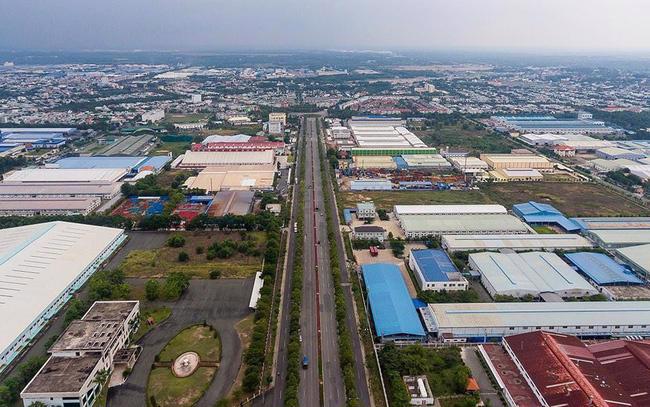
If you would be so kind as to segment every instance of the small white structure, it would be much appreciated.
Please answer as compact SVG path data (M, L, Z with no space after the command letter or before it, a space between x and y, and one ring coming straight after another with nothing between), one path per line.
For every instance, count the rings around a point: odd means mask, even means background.
M165 115L165 111L162 109L157 109L155 110L149 111L142 114L142 121L144 122L155 123L159 121L164 119Z
M361 220L370 219L374 219L377 215L375 206L373 202L362 202L357 204L357 218Z
M376 240L382 243L387 237L387 233L385 229L379 226L367 225L362 225L354 228L353 232L353 236L355 239L366 240Z
M435 401L426 375L421 375L419 376L403 376L403 380L407 388L407 390L410 396L410 405L419 406L434 406Z

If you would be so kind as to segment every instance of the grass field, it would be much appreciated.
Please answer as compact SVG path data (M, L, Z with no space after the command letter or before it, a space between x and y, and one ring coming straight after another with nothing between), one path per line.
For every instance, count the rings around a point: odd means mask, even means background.
M252 232L248 233L254 240L260 256L251 256L236 252L231 258L225 259L216 258L211 260L207 259L206 255L208 247L215 242L226 240L242 241L241 233L237 232L228 233L222 232L186 232L182 233L186 240L185 245L180 248L164 247L148 250L134 250L130 252L120 266L128 277L155 278L164 278L168 273L177 271L185 273L191 277L208 278L211 270L220 270L222 278L247 278L260 271L265 240L265 232ZM178 262L178 254L182 251L188 253L190 259L186 262ZM197 248L203 248L203 254L197 254Z
M151 153L151 155L162 153L172 152L173 156L176 157L181 154L184 154L190 147L190 143L186 142L179 142L175 141L173 142L164 142L154 150Z
M396 204L481 204L494 203L501 204L510 210L513 204L534 200L543 203L551 204L568 216L650 216L650 210L600 185L588 183L538 182L534 183L503 183L488 185L480 185L481 190L475 191L386 191L340 192L341 204L345 207L352 207L358 202L366 200L372 200L378 208L389 210Z
M171 361L186 352L191 351L198 353L202 361L219 361L221 354L221 344L218 334L215 338L214 332L210 326L197 325L186 328L169 341L159 355L160 361Z
M175 377L169 368L156 368L151 371L147 391L148 397L147 404L151 407L151 397L153 396L158 407L188 407L192 406L200 399L211 383L216 372L216 368L207 368L203 367L197 369L191 376L184 378L179 378Z
M151 397L155 399L156 404L161 407L186 407L193 406L201 397L212 381L217 370L213 367L200 367L191 376L184 378L176 378L169 367L157 367L150 372L147 390L147 405L152 406ZM202 361L208 361L219 362L221 357L221 346L220 339L210 326L194 325L183 330L167 343L159 355L159 361L172 361L177 357L186 352L191 351L198 353Z
M210 115L206 113L181 114L181 113L169 113L165 115L164 122L169 123L179 123L177 124L186 123L193 123L197 122L206 121L209 119Z
M448 146L452 149L458 149L467 150L474 153L509 153L514 146L512 142L502 135L494 134L482 128L478 128L474 123L466 123L465 128L461 124L442 126L438 128L432 128L415 132L422 140L423 142L432 147L443 148Z

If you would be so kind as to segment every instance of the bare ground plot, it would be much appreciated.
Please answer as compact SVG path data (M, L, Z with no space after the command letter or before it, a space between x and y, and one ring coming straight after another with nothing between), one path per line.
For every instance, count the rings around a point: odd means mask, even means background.
M166 238L155 248L130 250L119 266L128 277L161 278L171 272L184 272L192 277L207 278L212 270L220 270L222 278L247 278L260 271L265 242L265 234L261 232L249 232L244 234L237 232L186 232L182 233L186 241L184 247L174 248L165 246ZM245 253L235 250L231 257L225 258L218 257L209 259L209 247L215 243L222 243L226 238L239 244L245 239L250 239L253 243L253 253ZM183 262L179 261L179 252L184 252L188 254L190 260Z
M169 234L168 232L154 232L130 231L126 234L128 234L129 239L125 245L113 256L107 265L106 269L115 269L122 263L129 253L136 250L147 250L156 249L164 246Z
M646 216L650 214L650 210L598 184L586 183L513 183L495 184L484 187L481 191L491 200L509 208L516 203L526 202L531 200L551 204L568 216Z
M378 208L389 210L396 204L483 204L496 203L501 204L510 209L513 204L534 200L539 202L551 204L568 216L650 216L650 210L609 189L597 184L589 183L538 182L536 183L504 183L480 186L481 190L461 191L380 191L340 192L340 199L343 207L353 207L357 202L372 200Z
M612 293L617 299L622 300L646 300L650 299L650 289L646 286L609 286L605 288Z
M462 148L462 149L477 153L508 153L515 145L511 140L502 135L490 132L481 126L469 122L465 122L461 124L443 125L425 130L415 132L427 145L440 148L450 147L452 149Z

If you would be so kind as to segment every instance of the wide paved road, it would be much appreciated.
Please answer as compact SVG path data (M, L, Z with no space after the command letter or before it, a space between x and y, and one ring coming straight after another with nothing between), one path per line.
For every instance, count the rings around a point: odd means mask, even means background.
M302 370L299 391L300 406L320 406L321 386L320 374L322 377L323 407L342 407L345 403L345 395L338 353L338 338L336 326L334 295L329 259L326 218L324 214L324 201L322 191L317 119L307 117L304 122L306 145L304 156L306 165L305 180L306 188L304 214L304 268L302 310L301 319L302 351L310 360L309 368Z

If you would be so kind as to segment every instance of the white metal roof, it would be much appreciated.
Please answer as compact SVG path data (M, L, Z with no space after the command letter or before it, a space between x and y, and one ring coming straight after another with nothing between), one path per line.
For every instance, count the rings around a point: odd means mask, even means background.
M2 329L0 329L0 350L4 350L47 308L106 249L123 233L122 229L104 227L64 222L50 222L0 230L0 318Z
M607 245L638 245L648 243L650 243L650 230L646 229L637 229L633 230L627 229L604 229L602 230L590 230L589 233L594 236Z
M436 324L440 330L454 328L467 328L478 329L482 328L525 327L540 327L573 325L579 326L626 325L650 325L650 301L610 301L606 302L547 302L515 303L462 303L430 304L429 307L435 317Z
M463 233L525 233L529 230L522 221L515 217L507 214L483 215L468 214L468 215L400 215L399 219L402 226L406 233L448 234Z
M650 244L643 244L645 245L640 245L622 248L616 250L619 255L627 261L631 263L641 270L645 271L645 273L650 274Z
M273 150L265 150L252 152L247 151L243 152L213 152L191 151L186 151L183 157L181 166L204 166L217 165L258 164L270 164L274 162L274 154Z
M482 278L486 279L498 294L503 294L507 295L528 293L535 295L544 292L554 292L558 293L575 291L577 293L591 292L596 295L597 290L592 286L572 268L554 253L544 252L509 253L484 252L469 254L472 265L482 274Z
M555 249L589 247L593 246L588 240L581 236L576 234L511 234L509 235L442 235L442 242L444 246L451 251L465 251L487 249L500 249L505 248L525 250L528 249Z
M404 215L438 215L479 214L507 214L507 209L501 205L487 204L489 205L394 205L394 213L399 216Z
M115 182L119 180L127 174L128 170L124 168L103 168L85 169L38 168L34 169L25 169L12 172L4 177L4 182L19 182L24 183L47 182L55 182L59 183L70 182L84 183L89 182Z

